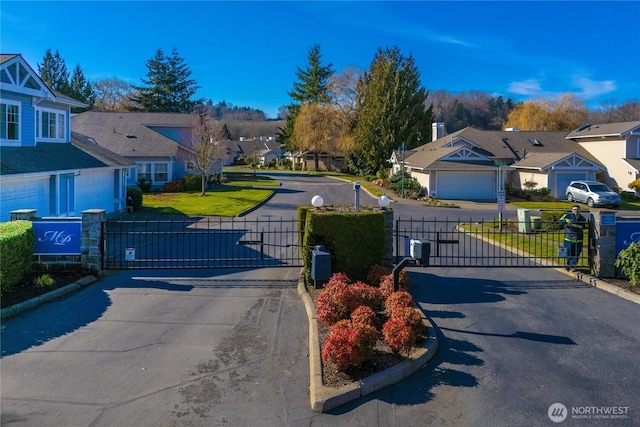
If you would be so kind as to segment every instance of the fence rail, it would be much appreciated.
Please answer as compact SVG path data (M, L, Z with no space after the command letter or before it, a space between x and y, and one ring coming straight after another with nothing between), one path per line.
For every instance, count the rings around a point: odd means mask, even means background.
M539 220L526 222L490 220L478 221L428 219L401 219L396 221L394 233L395 237L395 258L400 259L410 256L410 243L412 239L424 241L429 250L429 265L434 266L471 267L565 267L566 259L559 256L558 248L564 245L564 229L558 222L546 222ZM589 268L588 246L590 230L584 230L583 249L578 261L578 268Z
M252 267L264 267L303 266L298 243L299 220L294 219L264 220L196 218L189 219L151 220L108 220L103 223L103 269L142 269Z

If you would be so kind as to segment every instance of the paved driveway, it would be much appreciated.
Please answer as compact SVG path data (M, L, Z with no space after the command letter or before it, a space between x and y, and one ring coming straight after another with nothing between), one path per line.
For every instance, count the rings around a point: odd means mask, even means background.
M626 408L626 419L568 419L562 425L640 425L640 365L636 364L640 345L640 311L638 305L586 285L552 269L410 268L414 299L440 329L441 349L435 360L407 380L325 414L310 412L306 314L296 291L299 270L291 267L253 270L165 271L135 271L113 274L78 293L2 323L2 357L0 409L2 425L31 426L415 426L481 426L554 425L546 414L551 403L560 403L583 412L588 408ZM352 186L333 185L329 194L348 198ZM300 184L297 190L281 193L307 199ZM288 206L294 200L275 197L269 202Z

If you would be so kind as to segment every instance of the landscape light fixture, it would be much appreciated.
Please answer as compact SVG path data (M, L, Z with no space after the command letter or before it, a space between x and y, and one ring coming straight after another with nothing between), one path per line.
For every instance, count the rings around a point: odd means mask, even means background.
M315 208L319 208L323 206L324 201L322 197L318 195L316 195L312 198L311 202L312 204Z
M388 207L390 203L390 199L387 196L383 195L378 198L378 204L381 209L384 210Z

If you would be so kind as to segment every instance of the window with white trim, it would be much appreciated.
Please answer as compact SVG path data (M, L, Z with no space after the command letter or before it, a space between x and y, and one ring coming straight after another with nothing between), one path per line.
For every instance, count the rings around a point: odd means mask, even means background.
M163 162L152 162L148 163L138 163L138 180L142 179L151 180L155 184L167 182L169 181L169 163Z
M57 110L44 109L40 108L36 110L36 137L41 140L65 141L66 131L66 114Z
M0 100L0 140L5 141L17 142L20 141L20 103L6 100Z

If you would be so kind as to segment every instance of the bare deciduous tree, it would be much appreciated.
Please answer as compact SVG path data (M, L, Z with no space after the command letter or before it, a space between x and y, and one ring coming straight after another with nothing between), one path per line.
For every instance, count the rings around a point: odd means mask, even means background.
M223 143L224 135L224 124L209 118L204 112L200 111L192 115L191 128L191 137L189 149L189 160L195 171L201 175L201 195L205 197L208 177L214 170L217 165L221 168L223 159L226 154L226 147Z
M109 77L107 78L97 79L92 82L93 89L96 96L96 100L94 104L94 108L101 111L117 111L122 112L129 111L130 98L134 93L133 87L125 81L116 77Z

